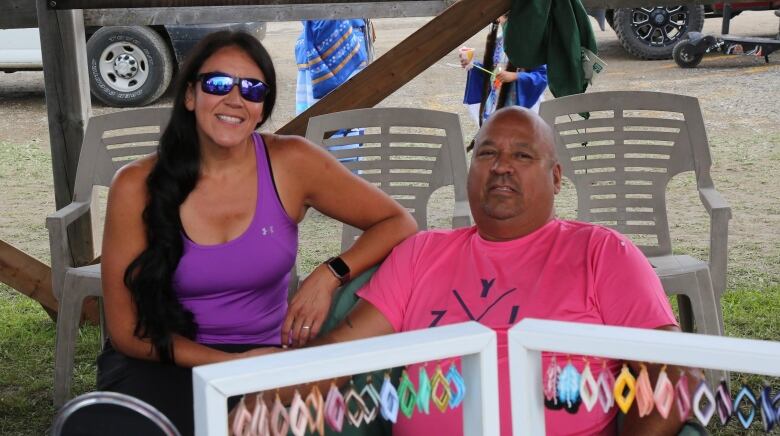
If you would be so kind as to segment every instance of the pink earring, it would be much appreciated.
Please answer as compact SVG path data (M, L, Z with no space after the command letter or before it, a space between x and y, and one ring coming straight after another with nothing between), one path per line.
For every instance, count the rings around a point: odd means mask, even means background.
M715 395L715 403L721 424L725 426L732 416L733 410L733 403L726 381L722 378Z
M615 378L611 371L607 368L606 361L603 361L601 371L598 380L598 398L604 413L608 413L610 408L614 405L614 398L613 394L615 382Z
M558 379L559 379L561 373L561 369L557 363L556 355L553 355L548 366L543 387L543 390L545 398L545 407L552 409L559 409L563 406L558 403L557 392Z
M599 394L599 387L597 382L594 378L591 370L589 361L586 358L584 370L581 374L580 391L580 396L587 411L591 411L597 402Z
M653 397L655 402L656 408L664 419L667 419L674 402L674 388L666 372L666 365L664 365L661 370L657 380Z
M252 420L249 428L252 430L251 434L259 436L270 436L269 423L269 411L263 399L263 394L259 393L256 397L255 407L252 416Z
M286 436L290 427L289 420L289 413L283 405L277 392L271 414L270 429L273 436Z
M345 410L345 404L344 399L339 390L333 382L331 385L325 403L325 420L330 427L337 432L342 432Z
M304 436L306 432L306 429L309 419L307 407L297 390L296 390L290 407L289 414L290 431L296 436Z
M691 410L691 401L688 386L688 380L685 372L681 371L681 374L675 386L675 390L677 399L677 404L680 420L684 422L689 417Z
M245 432L245 428L251 423L252 416L248 410L247 410L244 397L242 397L237 407L234 417L232 425L232 432L234 436L243 436Z
M696 389L693 400L693 410L694 414L701 424L706 427L715 412L715 398L705 380L702 380ZM701 402L705 397L708 402L706 407L702 410L701 406Z
M640 364L640 373L637 380L636 395L636 399L639 416L642 417L650 415L654 407L653 389L649 379L648 371L644 364Z

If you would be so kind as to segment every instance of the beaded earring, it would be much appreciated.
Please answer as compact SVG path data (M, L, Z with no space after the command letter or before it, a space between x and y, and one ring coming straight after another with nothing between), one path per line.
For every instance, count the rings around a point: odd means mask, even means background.
M580 374L569 359L567 365L563 368L559 377L557 387L558 399L563 405L566 411L573 414L577 412L581 401L579 396L580 378Z
M707 384L706 380L702 380L696 389L694 394L692 406L694 414L701 424L706 427L715 412L714 397L711 390ZM706 407L702 410L701 401L706 398L707 402Z
M674 387L669 378L666 371L666 365L663 365L659 374L654 391L653 397L656 408L661 416L665 419L667 419L674 402Z
M465 397L466 389L465 382L454 363L451 363L447 373L446 380L450 387L451 397L449 403L450 410L459 406Z
M335 432L342 432L345 410L345 404L344 399L341 393L334 383L331 383L331 385L325 401L325 421Z
M688 381L687 376L684 371L682 371L675 385L675 389L677 400L678 413L680 420L684 422L688 419L691 409L691 403L688 385Z
M402 373L401 380L397 391L401 410L404 415L408 418L412 418L416 404L417 398L416 400L417 394L411 381L405 368Z
M450 387L439 365L438 364L432 382L432 400L439 410L443 413L445 412L450 401L451 395Z
M733 402L727 385L725 380L722 378L715 394L715 405L721 424L725 426L732 416L733 410Z
M589 361L586 358L585 362L585 366L581 375L581 379L579 392L583 403L587 411L590 412L598 401L599 391L598 383L594 378L591 370Z
M772 401L772 405L775 411L776 424L780 425L780 391L779 391Z
M372 377L369 373L366 380L366 383L360 393L360 395L364 401L365 407L363 416L363 420L367 425L375 420L379 413L380 397L373 384Z
M263 399L263 394L262 392L257 395L254 410L252 414L252 420L250 424L250 427L255 435L260 436L270 436L269 421L269 417L270 413Z
M760 407L762 418L762 425L765 432L770 432L774 426L777 418L772 404L771 389L768 385L764 385L760 395Z
M627 414L635 398L636 380L629 370L627 365L624 362L621 372L616 380L613 393L614 395L614 399L621 411L625 414ZM627 388L628 392L624 392Z
M307 407L296 388L288 413L290 429L294 436L305 436L307 426L309 419Z
M324 436L325 432L324 427L324 401L321 393L317 385L315 384L306 398L305 402L308 412L308 428L310 433L318 432L320 436Z
M271 414L270 429L273 436L287 436L290 427L289 420L289 415L287 410L283 405L277 392Z
M640 372L637 379L636 390L636 400L638 412L640 417L647 416L651 414L654 407L654 403L653 390L651 385L647 368L645 364L640 364Z
M426 414L430 414L431 385L430 379L424 366L420 366L419 372L417 394L417 410Z
M245 397L242 397L236 409L231 429L234 436L242 436L245 432L246 427L251 423L252 416L246 407L245 401Z
M350 385L344 398L345 412L348 422L355 427L358 427L362 421L364 412L366 410L366 406L361 396L354 388L354 381L350 380ZM353 401L355 404L354 413L350 405Z
M394 423L396 422L399 409L399 400L397 392L391 381L389 374L385 373L383 384L380 391L380 411L384 419Z
M734 401L733 409L737 417L744 429L748 429L755 417L756 411L757 401L753 392L748 386L743 385ZM749 414L747 415L743 414L742 405L744 399L745 405L750 407Z
M547 369L543 389L545 400L545 406L550 409L555 410L562 408L562 404L558 402L557 393L557 387L558 381L561 371L560 367L558 366L556 357L553 354Z
M614 405L614 395L613 395L615 383L615 378L611 371L607 368L606 361L602 361L602 368L598 380L598 396L599 402L605 414L608 413L610 408Z

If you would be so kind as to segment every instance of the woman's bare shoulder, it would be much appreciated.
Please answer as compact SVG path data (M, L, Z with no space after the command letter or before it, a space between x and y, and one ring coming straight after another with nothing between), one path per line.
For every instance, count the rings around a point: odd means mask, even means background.
M127 164L118 170L114 176L111 186L111 192L115 195L119 195L123 197L136 197L140 199L145 199L147 190L146 187L146 181L154 166L157 161L157 154L151 154Z

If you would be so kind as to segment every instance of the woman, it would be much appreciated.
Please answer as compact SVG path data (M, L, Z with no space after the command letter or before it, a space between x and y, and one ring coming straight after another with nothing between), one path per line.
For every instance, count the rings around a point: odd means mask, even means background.
M163 133L157 153L127 165L116 174L109 193L103 248L102 273L106 317L111 343L98 361L98 389L124 392L147 401L169 416L184 434L193 433L191 367L262 354L265 348L289 343L299 346L316 336L328 310L335 290L341 282L378 262L399 242L417 229L409 213L376 188L353 175L326 152L301 137L254 133L270 117L276 97L275 74L269 55L256 39L243 33L218 32L200 42L179 74L171 121ZM287 287L297 248L297 226L309 207L366 231L350 249L313 270L287 307Z

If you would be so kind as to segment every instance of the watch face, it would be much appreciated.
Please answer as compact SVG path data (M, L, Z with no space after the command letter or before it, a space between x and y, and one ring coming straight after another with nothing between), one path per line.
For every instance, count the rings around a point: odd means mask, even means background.
M336 275L340 277L344 277L349 275L350 271L349 267L346 264L340 257L334 257L328 261L328 264Z

